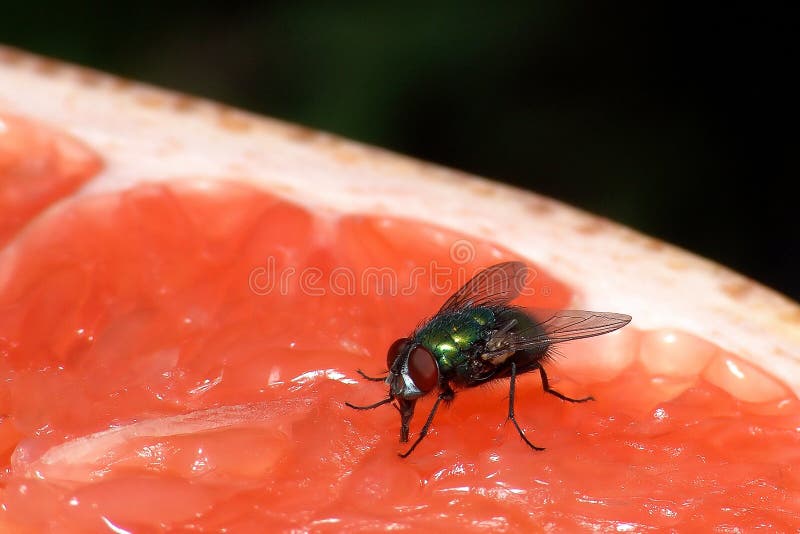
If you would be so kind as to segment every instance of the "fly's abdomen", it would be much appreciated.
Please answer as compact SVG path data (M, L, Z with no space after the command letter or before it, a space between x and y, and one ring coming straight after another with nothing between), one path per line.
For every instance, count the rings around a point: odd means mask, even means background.
M478 307L434 318L421 330L416 334L416 339L430 350L436 359L442 374L446 376L453 373L460 366L465 365L476 343L484 341L494 322L494 313L488 308Z

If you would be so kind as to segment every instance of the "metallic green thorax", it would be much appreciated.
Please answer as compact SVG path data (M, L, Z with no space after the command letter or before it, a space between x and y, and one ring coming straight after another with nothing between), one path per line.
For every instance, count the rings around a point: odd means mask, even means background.
M471 353L477 343L485 340L493 329L496 321L495 314L489 307L476 307L444 315L436 316L415 334L414 340L429 349L436 359L441 373L446 376L451 375L456 372L458 367L467 364Z

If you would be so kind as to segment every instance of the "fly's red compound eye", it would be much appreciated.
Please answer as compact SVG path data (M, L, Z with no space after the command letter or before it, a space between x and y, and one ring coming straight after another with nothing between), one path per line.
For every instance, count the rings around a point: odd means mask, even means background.
M392 366L394 362L400 354L405 348L409 341L409 338L400 338L393 343L388 350L387 355L387 369L391 370Z
M408 362L409 376L420 391L426 393L432 390L438 383L439 372L435 359L429 350L423 346L417 346L411 351Z

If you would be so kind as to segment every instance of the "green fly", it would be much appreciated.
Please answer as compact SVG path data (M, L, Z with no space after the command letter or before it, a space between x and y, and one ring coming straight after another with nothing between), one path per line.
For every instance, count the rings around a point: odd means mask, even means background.
M457 389L475 387L497 379L510 378L508 415L523 441L534 450L544 450L529 441L516 419L514 408L516 378L518 374L538 370L544 391L566 401L577 403L592 401L593 397L571 398L551 388L543 364L553 356L552 346L558 343L605 334L623 327L631 321L631 316L622 314L571 310L547 311L522 308L509 304L521 293L528 270L522 262L505 262L490 267L478 273L446 301L436 315L424 322L409 336L398 339L390 347L387 354L388 376L372 377L359 370L359 374L368 380L385 382L389 387L388 398L367 406L346 405L357 410L369 410L395 401L401 418L400 441L406 443L409 437L409 426L418 399L437 390L438 396L417 438L408 450L399 455L404 458L411 454L427 434L441 403L453 401Z

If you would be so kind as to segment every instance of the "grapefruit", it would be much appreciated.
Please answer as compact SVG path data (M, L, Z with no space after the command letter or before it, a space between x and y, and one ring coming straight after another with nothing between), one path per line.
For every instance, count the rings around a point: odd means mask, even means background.
M263 118L8 49L0 49L0 315L0 531L141 532L168 530L259 532L266 530L345 531L460 529L467 531L642 531L654 528L728 531L795 531L800 525L800 433L800 308L794 303L720 266L537 195ZM390 342L405 335L477 269L507 259L522 259L536 272L519 304L552 308L583 308L631 314L633 323L617 333L565 345L549 374L560 392L597 398L597 402L572 406L542 392L538 376L519 377L516 414L531 440L547 450L533 453L505 421L508 382L460 392L450 407L440 411L428 437L407 460L398 457L399 415L387 405L370 412L352 412L343 403L367 404L385 397L386 385L365 381L355 371L382 372ZM420 406L411 434L419 431L428 401Z

